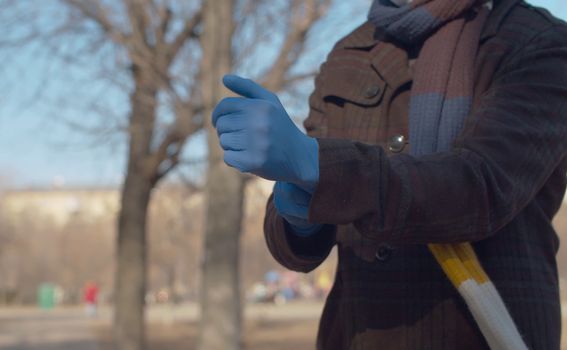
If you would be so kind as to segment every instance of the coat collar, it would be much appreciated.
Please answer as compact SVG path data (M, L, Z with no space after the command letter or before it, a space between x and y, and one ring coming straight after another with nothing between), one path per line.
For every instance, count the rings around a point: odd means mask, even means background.
M376 32L373 24L366 22L337 44L337 48L353 48L357 49L370 48L376 45L380 40L375 36ZM481 35L481 40L484 40L495 35L504 19L516 4L523 0L494 0L494 7L489 17Z
M494 7L481 34L481 40L485 40L495 35L506 16L509 14L513 7L523 0L494 0Z

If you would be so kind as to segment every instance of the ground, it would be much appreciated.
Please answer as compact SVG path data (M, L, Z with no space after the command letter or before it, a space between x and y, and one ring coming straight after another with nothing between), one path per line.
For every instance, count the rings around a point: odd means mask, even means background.
M88 319L81 308L60 308L48 311L39 310L34 308L1 308L0 313L0 350L98 350L111 349L110 343L111 329L111 309L102 309L98 318ZM244 349L251 350L313 349L314 345L318 319L322 307L322 303L294 303L283 306L279 306L263 304L251 305L247 308L244 338ZM164 306L150 307L147 316L149 349L171 350L194 349L196 340L198 315L196 305L190 304L175 308Z
M81 308L61 308L49 311L44 311L32 308L0 308L0 350L99 350L110 349L110 330L111 310L103 309L97 319L87 319ZM282 306L268 305L249 305L246 311L246 320L244 336L244 350L268 350L313 349L319 315L322 307L322 303L294 303ZM196 305L189 304L174 308L165 306L150 307L147 317L148 327L149 349L169 350L194 349L196 340L198 315ZM567 350L567 342L564 338L562 349ZM563 326L567 331L567 321Z

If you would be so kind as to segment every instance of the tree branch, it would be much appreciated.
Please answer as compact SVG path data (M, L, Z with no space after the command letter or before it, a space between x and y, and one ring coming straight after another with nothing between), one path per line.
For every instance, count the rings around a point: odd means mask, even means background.
M160 50L164 49L165 45L166 35L169 30L173 12L171 10L168 6L164 5L164 6L158 8L158 17L160 18L160 22L156 30L156 51L160 52Z
M308 73L297 74L290 77L287 77L283 79L282 88L285 88L298 82L304 81L305 80L314 78L317 74L317 72L306 72Z
M67 4L76 9L86 18L91 20L98 24L101 28L109 37L114 42L121 45L128 46L131 40L128 35L117 30L108 18L105 10L98 0L62 0Z
M202 11L200 8L193 16L185 21L183 29L181 30L171 44L169 44L166 50L168 60L172 62L183 46L186 41L191 38L196 38L198 37L196 29L202 20Z
M285 77L291 67L303 52L308 34L314 23L325 14L332 0L293 0L290 6L291 20L291 27L280 50L277 58L274 63L265 75L262 82L265 87L273 91L280 90L285 84Z
M157 148L149 157L148 170L151 174L155 174L154 178L156 182L164 176L179 163L179 157L186 141L189 137L199 131L203 126L202 122L196 120L195 116L202 112L202 107L189 103L176 102L176 121L172 124L167 133Z

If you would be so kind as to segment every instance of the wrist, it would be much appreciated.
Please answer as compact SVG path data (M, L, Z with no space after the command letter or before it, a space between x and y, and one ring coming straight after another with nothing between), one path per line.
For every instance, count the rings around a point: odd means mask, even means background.
M305 136L305 143L303 149L300 151L304 154L305 160L305 166L300 173L300 177L299 182L295 184L297 185L310 194L314 193L316 188L319 181L319 147L317 139L307 136Z

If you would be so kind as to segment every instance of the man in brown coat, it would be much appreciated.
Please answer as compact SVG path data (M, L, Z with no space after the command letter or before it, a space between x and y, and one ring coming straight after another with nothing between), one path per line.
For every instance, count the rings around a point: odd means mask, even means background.
M545 11L518 0L412 0L375 0L368 21L338 42L322 66L309 101L310 113L304 124L309 136L296 131L276 97L253 83L231 76L225 79L226 86L244 97L223 99L213 115L228 165L276 181L273 196L268 200L264 231L268 247L275 259L291 270L309 272L323 262L335 244L338 249L338 270L321 319L317 349L488 349L488 345L457 290L452 286L426 246L430 243L472 242L481 263L503 299L528 349L559 349L561 326L560 301L555 255L560 244L551 222L560 206L566 186L567 157L567 25Z

